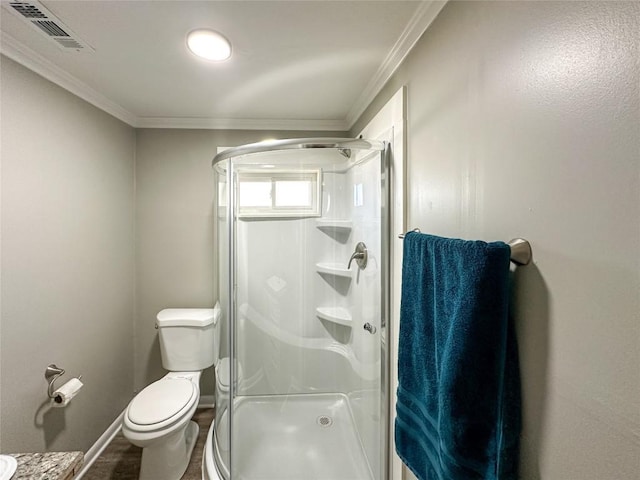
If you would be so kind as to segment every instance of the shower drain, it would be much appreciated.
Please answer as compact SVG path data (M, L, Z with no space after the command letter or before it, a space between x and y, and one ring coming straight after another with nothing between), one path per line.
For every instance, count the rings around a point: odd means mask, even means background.
M316 420L318 425L325 428L330 426L334 423L331 417L323 415L321 415Z

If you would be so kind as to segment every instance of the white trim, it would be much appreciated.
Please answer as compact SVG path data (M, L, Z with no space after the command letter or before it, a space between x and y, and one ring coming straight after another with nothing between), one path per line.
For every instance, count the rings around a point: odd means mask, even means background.
M398 383L397 370L398 332L399 334L402 252L402 241L398 239L397 234L406 232L405 187L406 183L405 164L406 155L405 126L406 119L405 110L405 102L406 87L401 87L394 95L380 110L361 133L366 138L382 139L380 136L393 134L391 138L384 138L390 142L391 150L390 168L391 202L392 206L390 218L390 290L390 321L388 327L387 338L392 338L388 343L390 362L390 382L387 393L390 399L389 418L389 456L390 460L389 471L391 480L401 480L403 476L402 462L395 452L393 429L395 418L396 392Z
M0 52L20 64L107 113L135 128L200 129L283 130L347 131L351 128L398 68L407 55L447 2L440 0L426 0L420 5L409 23L392 49L360 96L354 103L344 119L311 120L307 119L247 119L196 117L140 117L131 112L98 92L85 83L68 73L5 32L1 32L0 43Z
M317 120L299 119L232 119L197 117L139 117L96 91L86 84L49 61L5 32L1 32L0 41L0 53L89 103L135 128L201 129L260 130L283 130L348 131L347 121L340 119Z
M200 129L259 130L306 130L329 131L348 131L346 121L337 119L333 120L271 119L226 119L199 117L138 117L135 127L142 128Z
M76 480L80 480L92 466L116 435L120 432L126 408L124 409L114 421L89 449L85 454L82 468L74 478ZM201 395L197 407L198 409L211 408L215 408L215 399L214 395Z
M120 432L123 419L126 408L118 416L114 421L98 439L90 449L84 454L84 462L82 468L74 478L76 480L80 480L86 473L104 450L118 433Z
M0 53L89 103L135 128L205 129L274 130L284 130L347 131L348 126L345 120L339 119L318 120L298 119L232 119L200 117L139 117L96 91L86 84L49 61L5 32L1 32L0 41Z
M0 41L0 53L17 62L41 76L100 109L133 127L137 127L137 117L127 110L96 91L80 80L58 67L5 32L1 32Z
M351 128L392 76L408 54L442 9L448 0L442 1L430 0L422 3L390 52L378 70L360 96L354 103L346 116L345 123Z

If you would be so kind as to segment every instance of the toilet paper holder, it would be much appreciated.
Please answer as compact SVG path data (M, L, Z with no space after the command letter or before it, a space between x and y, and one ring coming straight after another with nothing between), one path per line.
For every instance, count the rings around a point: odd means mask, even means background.
M48 392L48 397L53 399L57 395L54 395L55 390L54 383L57 379L65 373L65 370L56 366L55 364L50 364L46 369L45 374L45 378L48 383L48 387L47 394ZM78 380L79 380L83 377L79 375Z

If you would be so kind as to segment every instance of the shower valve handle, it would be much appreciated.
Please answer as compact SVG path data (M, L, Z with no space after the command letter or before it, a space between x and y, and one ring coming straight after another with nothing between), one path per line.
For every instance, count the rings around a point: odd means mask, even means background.
M363 242L359 242L356 246L355 251L351 256L349 260L347 269L351 268L352 261L355 259L357 264L360 269L365 269L367 265L368 258L368 254L366 246Z

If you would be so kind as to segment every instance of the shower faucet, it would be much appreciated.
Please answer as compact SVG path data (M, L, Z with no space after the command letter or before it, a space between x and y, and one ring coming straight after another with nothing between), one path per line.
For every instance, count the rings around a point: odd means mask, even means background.
M362 242L359 242L356 246L354 252L349 260L347 269L350 269L352 261L355 259L357 264L360 269L365 269L367 265L368 257L368 253L366 245Z

